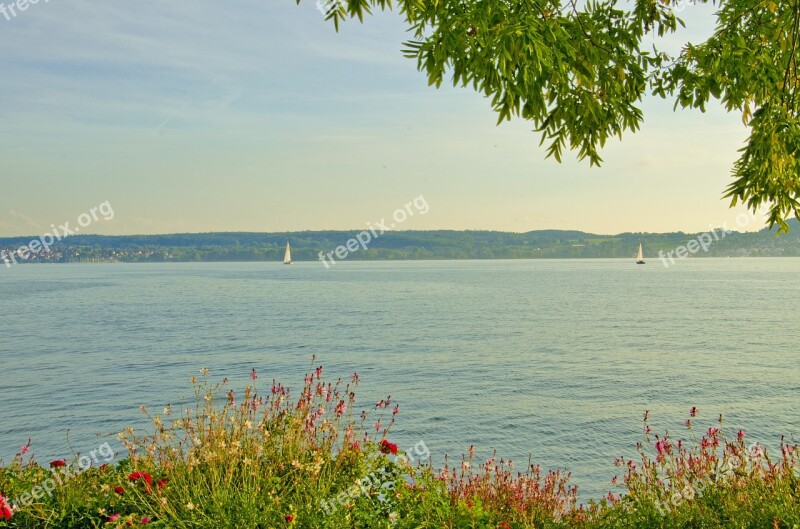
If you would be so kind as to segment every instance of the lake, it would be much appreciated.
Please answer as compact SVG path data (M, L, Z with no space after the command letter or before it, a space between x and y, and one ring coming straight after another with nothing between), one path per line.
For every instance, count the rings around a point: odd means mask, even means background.
M295 389L315 354L330 378L360 374L359 401L366 406L390 394L401 408L392 438L403 448L424 440L438 465L446 453L457 458L473 443L479 457L489 457L492 450L521 464L530 456L545 468L569 468L582 500L604 496L615 473L614 456L635 454L635 444L642 439L642 412L649 409L653 429L684 434L683 422L693 405L701 409L697 429L714 426L721 412L731 435L743 427L749 439L774 449L782 435L800 435L800 313L800 258L682 260L667 270L656 259L638 267L630 260L572 260L341 262L329 270L320 263L190 263L95 265L26 265L0 269L0 456L7 464L29 437L39 462L92 450L107 441L119 451L123 448L112 434L127 426L148 426L137 407L194 402L190 379L206 366L215 380L228 377L237 389L247 385L252 367L258 370L260 387L267 392L273 377Z

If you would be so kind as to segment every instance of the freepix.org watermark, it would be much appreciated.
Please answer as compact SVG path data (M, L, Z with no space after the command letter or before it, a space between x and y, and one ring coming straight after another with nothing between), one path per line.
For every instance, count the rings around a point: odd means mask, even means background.
M51 231L44 234L13 251L0 250L0 261L4 263L7 268L11 268L12 264L18 264L18 259L25 261L42 252L49 252L53 245L72 235L79 233L80 229L84 228L101 219L107 221L114 218L114 211L110 203L107 201L78 216L77 221L77 226L71 227L69 220L60 225L51 224Z
M46 496L52 496L58 486L63 486L74 477L88 471L94 464L109 464L115 457L115 452L107 441L96 449L78 458L77 468L72 467L62 460L59 465L51 464L52 477L43 480L40 485L34 486L30 492L22 494L17 500L9 501L9 508L14 511L24 508Z
M0 3L0 13L9 23L21 13L27 11L30 6L38 4L41 1L47 3L51 0L16 0L16 1L7 5L3 3Z
M384 466L356 482L352 486L335 497L320 500L320 506L327 515L331 515L341 506L345 506L349 501L359 497L368 495L372 492L378 491L377 500L382 503L388 503L386 495L394 488L394 479ZM401 465L410 465L417 461L423 461L429 458L431 454L424 441L420 441L410 449L394 456L394 463Z
M429 205L422 194L404 205L404 207L396 209L392 216L393 222L387 225L386 218L377 223L368 223L368 229L359 233L344 244L339 246L334 250L327 252L320 251L318 255L320 260L327 269L336 264L334 254L338 260L343 260L351 253L356 251L360 248L365 251L368 247L369 243L378 238L384 233L393 229L399 224L405 222L408 218L412 217L416 214L425 215L429 210Z
M733 456L725 462L718 461L716 467L712 469L711 473L704 476L692 483L688 483L682 488L673 487L669 478L665 479L669 496L663 501L657 501L655 505L662 517L672 510L681 506L684 502L693 500L702 497L706 488L711 488L714 484L729 478L734 478L737 471L747 469L749 463L761 461L765 458L766 453L763 447L757 443L752 443L743 457Z
M723 239L729 234L734 231L727 228L727 223L723 223L722 227L715 227L711 231L702 233L694 239L690 240L684 245L678 247L674 250L666 252L660 250L658 253L660 259L665 268L676 263L675 258L680 259L684 259L700 251L707 252L714 243ZM740 227L745 227L753 221L757 219L756 213L749 211L746 213L740 213L736 219L736 224Z
M321 12L323 15L327 16L334 10L339 8L341 4L341 0L316 0L316 6L317 10Z

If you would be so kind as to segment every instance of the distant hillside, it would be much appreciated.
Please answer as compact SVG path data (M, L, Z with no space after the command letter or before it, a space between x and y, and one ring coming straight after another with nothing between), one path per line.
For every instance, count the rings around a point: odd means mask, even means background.
M383 233L369 242L366 251L360 247L347 256L348 260L487 259L544 258L630 258L635 255L639 243L644 244L646 256L652 260L658 258L659 252L675 252L679 246L692 246L691 241L711 239L706 251L696 250L696 257L741 256L800 256L800 222L793 220L791 233L776 238L776 230L764 229L756 233L729 232L723 237L716 231L717 240L711 235L676 233L625 233L614 235L600 235L576 231L540 230L523 233L487 231L395 231ZM294 260L299 261L317 260L319 252L332 252L355 237L358 231L305 231L273 233L218 233L116 236L82 235L67 238L54 245L49 252L40 251L28 261L35 262L121 261L126 262L178 261L276 261L282 259L285 243L290 240ZM0 238L0 250L7 256L31 242L35 237ZM16 255L17 262L25 262Z

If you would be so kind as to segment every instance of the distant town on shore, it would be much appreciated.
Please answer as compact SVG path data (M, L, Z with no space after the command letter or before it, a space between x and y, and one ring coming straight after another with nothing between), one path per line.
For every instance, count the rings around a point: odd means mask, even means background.
M16 263L143 262L279 261L283 259L286 243L290 241L294 261L314 261L352 239L356 231L303 231L274 233L252 233L244 232L123 236L77 235L62 239L49 248L27 253L26 259L19 255L20 249L39 239L35 236L0 238L0 253L6 262L13 255ZM397 231L385 232L370 242L369 247L350 252L346 260L496 259L575 258L631 258L636 254L639 243L643 244L646 258L653 259L703 237L703 233L623 233L615 235L600 235L578 231L542 230L521 233L490 231L462 231L434 230L430 231ZM703 250L691 253L696 257L783 257L800 256L800 222L792 220L790 233L777 236L777 228L745 233L732 231L719 236L719 230Z

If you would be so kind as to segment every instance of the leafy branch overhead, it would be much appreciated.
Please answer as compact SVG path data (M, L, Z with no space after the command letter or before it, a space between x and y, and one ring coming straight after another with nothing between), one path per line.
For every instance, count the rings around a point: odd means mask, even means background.
M646 37L674 32L682 21L675 16L670 0L638 0L622 3L610 0L434 0L397 0L396 5L414 36L404 44L404 55L417 60L419 70L426 73L430 84L439 87L447 76L456 85L469 86L488 97L501 122L519 116L533 122L549 155L560 161L567 147L594 166L602 162L599 152L609 137L637 130L643 118L641 102L647 91L663 97L676 97L676 106L704 109L711 98L720 99L729 111L741 112L743 122L750 128L750 136L732 170L734 181L725 191L734 206L741 201L753 212L766 205L770 210L769 223L788 231L787 218L800 217L800 130L797 59L800 18L800 0L718 0L717 25L714 35L700 45L687 44L677 58L644 44ZM327 18L337 26L349 17L362 20L374 9L393 9L391 0L327 0Z

